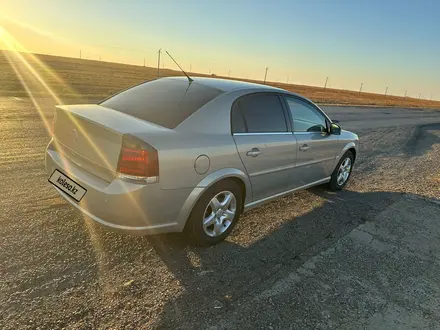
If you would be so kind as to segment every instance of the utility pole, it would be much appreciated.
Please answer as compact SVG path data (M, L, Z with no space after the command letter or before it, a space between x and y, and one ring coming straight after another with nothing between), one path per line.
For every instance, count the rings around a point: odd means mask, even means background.
M430 102L432 99L432 92L430 95Z
M359 91L359 95L361 93L363 85L363 83L361 83Z
M289 81L289 76L287 76L287 80L286 82L288 85Z
M80 59L82 59L82 50L80 48Z
M419 95L419 100L421 97L421 92Z
M268 67L266 67L264 81L264 85L266 82L267 75L268 69Z
M388 87L387 85L385 92L385 95L387 95Z
M228 77L230 77L230 74L231 70L229 69L228 73Z
M328 79L328 77L326 77L325 85L324 86L324 90L325 90L327 85Z
M101 56L99 56L99 61L101 61Z
M192 62L190 65L190 72L192 72Z
M159 78L160 74L160 61L161 53L161 49L159 49L158 54L158 59L157 74L157 78Z
M405 90L404 98L405 97L407 96L407 90Z
M143 65L145 68L145 56L143 59Z

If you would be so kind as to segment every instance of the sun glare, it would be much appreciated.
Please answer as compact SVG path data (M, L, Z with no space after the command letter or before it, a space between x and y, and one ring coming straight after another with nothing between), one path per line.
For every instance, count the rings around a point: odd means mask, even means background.
M12 35L7 30L0 26L0 42L7 50L4 54L9 64L40 117L43 124L49 135L53 134L51 125L46 116L40 103L39 95L49 95L58 104L63 104L63 101L56 91L56 86L62 86L64 90L68 90L73 95L77 96L74 90L49 66L32 53ZM86 228L90 236L98 261L101 274L106 272L105 263L106 254L100 241L100 236L96 234L94 229L88 221L85 221ZM79 121L72 115L68 113L69 117L87 140L90 145L105 164L110 167L109 161L86 132ZM139 207L137 200L129 194L130 199L135 207ZM70 164L63 160L64 168L69 168ZM55 138L54 142L58 147L58 142Z
M33 102L35 99L34 94L48 93L54 100L58 104L63 104L63 102L52 87L49 84L42 73L46 73L55 78L58 84L61 84L68 89L72 89L49 67L38 59L38 57L32 54L16 39L5 30L3 28L3 32L1 40L5 43L7 50L11 51L11 53L6 54L6 58L29 96ZM91 146L106 165L110 167L109 162L92 140L90 138L76 118L69 113L69 117L76 125L81 132L86 138ZM52 134L50 125L39 107L35 106L49 134ZM23 76L33 77L38 83L38 87L36 86L30 87L25 79L23 79ZM40 72L35 67L35 63L44 72Z
M58 85L62 85L73 94L76 94L69 85L64 82L54 71L36 56L32 54L15 38L3 28L0 26L0 39L5 45L7 50L6 57L9 63L41 118L47 132L52 135L51 126L45 116L36 96L42 94L49 94L57 104L63 104L62 99L51 86L49 77L55 80ZM76 126L87 140L90 146L107 166L111 168L109 161L86 132L79 121L71 114L67 113ZM128 194L134 207L139 208L138 202L129 192ZM36 83L30 84L30 81L35 81ZM143 220L148 224L148 219ZM68 168L68 163L64 165ZM90 232L91 236L94 233Z

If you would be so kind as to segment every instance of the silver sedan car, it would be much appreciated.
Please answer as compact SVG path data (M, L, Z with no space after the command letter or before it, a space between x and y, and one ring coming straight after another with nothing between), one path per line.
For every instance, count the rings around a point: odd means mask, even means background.
M45 161L49 180L61 196L94 221L109 228L137 234L146 234L184 231L198 244L215 244L229 235L242 212L295 191L327 183L330 189L339 190L345 186L350 176L357 153L359 139L356 134L342 130L316 105L308 99L285 90L257 84L221 79L195 78L192 82L183 77L170 77L143 83L113 96L99 104L57 106L54 122L53 136L47 148Z

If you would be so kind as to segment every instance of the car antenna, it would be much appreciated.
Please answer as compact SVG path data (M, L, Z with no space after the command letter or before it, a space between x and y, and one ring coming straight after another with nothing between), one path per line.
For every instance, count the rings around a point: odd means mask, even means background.
M166 51L167 55L170 57L183 73L187 78L190 84L193 82L193 79L189 77L189 76L180 66L169 53L170 52Z

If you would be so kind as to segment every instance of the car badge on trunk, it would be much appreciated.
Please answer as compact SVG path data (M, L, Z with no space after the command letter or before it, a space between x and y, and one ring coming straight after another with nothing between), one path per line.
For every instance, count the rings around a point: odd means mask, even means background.
M78 138L78 133L76 129L73 129L71 133L73 142L76 143Z

